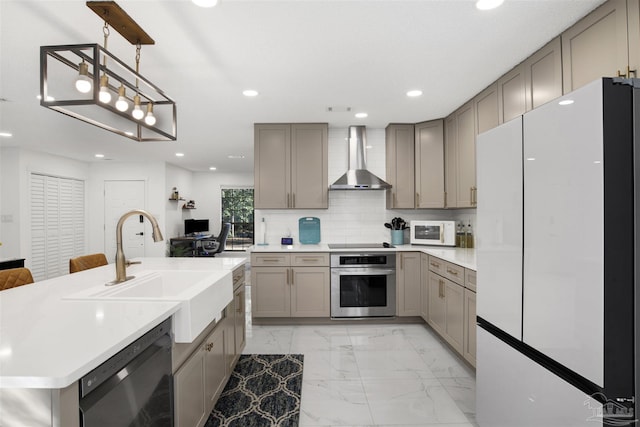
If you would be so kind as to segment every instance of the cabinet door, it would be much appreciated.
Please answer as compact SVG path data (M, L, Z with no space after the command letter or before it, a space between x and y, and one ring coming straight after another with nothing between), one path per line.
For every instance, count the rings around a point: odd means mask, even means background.
M420 283L421 291L421 308L420 315L426 323L428 320L428 306L429 298L428 300L429 282L429 257L427 254L421 253L420 265L421 265L420 271L421 277Z
M205 386L205 398L208 405L207 412L212 409L226 382L227 367L225 351L225 328L219 327L204 341Z
M455 113L454 113L445 119L445 133L444 138L445 142L444 146L445 154L445 208L452 208L457 207L457 188L458 184L457 171L457 160L458 156L457 141L457 122Z
M476 365L476 293L469 290L470 289L464 289L464 336L463 355L465 359L475 367Z
M479 134L495 127L499 124L499 114L498 87L496 82L488 87L476 96L473 101L476 116L475 121L476 125L475 134Z
M330 269L327 267L298 267L291 269L292 273L291 288L291 317L329 317L330 313Z
M246 306L245 302L246 294L246 288L244 284L234 291L234 302L235 314L234 318L235 324L234 330L235 338L234 342L235 346L235 352L234 363L242 352L246 343Z
M286 124L255 124L254 129L254 184L255 188L254 199L254 205L256 209L277 208L288 208L290 204L291 150L291 126Z
M291 193L290 208L328 208L328 124L291 124Z
M414 169L415 165L414 152L414 126L409 124L392 124L386 127L386 181L393 186L387 192L387 209L400 208L414 208L415 186L415 174Z
M254 317L290 317L290 269L287 267L252 267L251 280L252 312Z
M499 79L497 83L498 91L499 124L501 124L511 120L525 113L526 109L525 70L524 64L520 64Z
M626 0L610 0L589 14L562 34L563 79L564 83L564 93L570 92L600 77L609 77L616 76L618 71L625 73L629 62L628 52Z
M420 252L401 252L397 254L399 265L396 273L397 281L397 311L399 316L419 316L421 313L421 302L420 293L421 289L420 282Z
M550 42L524 61L526 106L526 111L529 111L562 95L563 82L562 81L562 65L561 42L560 36Z
M175 425L181 427L195 427L203 424L207 413L206 408L208 403L205 399L205 361L204 357L205 349L202 347L192 355L174 375L175 405Z
M445 311L446 323L444 337L452 346L456 350L461 354L463 353L464 325L464 288L448 280L445 280Z
M476 175L475 152L475 103L471 101L459 109L456 114L457 128L457 176L458 180L457 185L457 207L475 207L476 203Z
M444 184L445 180L444 169L444 124L443 120L436 120L415 125L415 162L416 208L443 208L445 203L444 196Z
M428 323L433 329L441 335L444 335L446 323L445 310L446 310L445 303L445 293L444 288L446 280L432 272L429 272L429 283L428 300L429 304L428 309Z

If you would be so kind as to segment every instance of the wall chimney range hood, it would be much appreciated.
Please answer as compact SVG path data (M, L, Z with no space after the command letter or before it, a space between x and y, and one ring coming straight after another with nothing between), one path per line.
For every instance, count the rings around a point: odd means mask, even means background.
M330 190L385 190L391 188L391 185L379 178L375 175L367 170L366 165L366 155L365 151L366 143L366 133L365 126L349 126L349 149L348 156L349 168L345 174L344 174L330 186Z

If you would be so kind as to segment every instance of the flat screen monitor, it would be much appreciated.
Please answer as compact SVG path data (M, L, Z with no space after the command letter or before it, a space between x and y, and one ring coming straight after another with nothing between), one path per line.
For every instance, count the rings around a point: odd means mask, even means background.
M205 233L209 231L209 219L187 219L184 221L185 225L185 235L192 235L200 233Z

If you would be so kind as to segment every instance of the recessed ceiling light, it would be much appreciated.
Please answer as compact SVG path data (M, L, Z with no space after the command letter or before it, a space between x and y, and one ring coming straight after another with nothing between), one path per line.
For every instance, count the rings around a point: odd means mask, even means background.
M368 117L368 114L364 112L359 112L361 113L356 113L355 116L357 118L364 118Z
M217 170L217 168L212 166L213 167L209 167L209 170L213 171Z
M13 135L12 133L8 132L0 132L0 137L12 137Z
M568 105L570 105L574 103L574 101L570 99L566 99L559 102L558 104L563 106Z
M417 97L422 95L424 93L420 90L411 90L407 92L406 95L410 97Z
M243 155L228 155L228 158L231 159L243 159L246 157Z
M174 154L176 155L174 156L179 157L184 157L185 154L180 152Z
M99 158L103 158L105 157L104 154L98 153L94 155L94 157Z
M476 8L480 10L490 10L499 7L505 1L503 0L477 0L476 4Z
M218 2L218 0L192 0L192 2L196 5L200 7L210 8L216 6Z
M249 97L254 97L258 95L259 94L258 91L249 89L247 90L245 90L242 92L244 96Z

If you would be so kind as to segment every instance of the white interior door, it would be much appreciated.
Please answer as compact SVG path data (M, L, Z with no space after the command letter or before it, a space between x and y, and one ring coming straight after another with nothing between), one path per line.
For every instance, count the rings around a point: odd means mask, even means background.
M116 250L116 228L119 218L125 213L132 209L145 209L145 182L141 180L128 180L118 181L106 180L104 184L105 208L105 226L104 231L105 253L110 263L114 262ZM123 226L123 249L127 259L145 256L145 241L144 237L145 227L143 217L133 216L126 220Z

